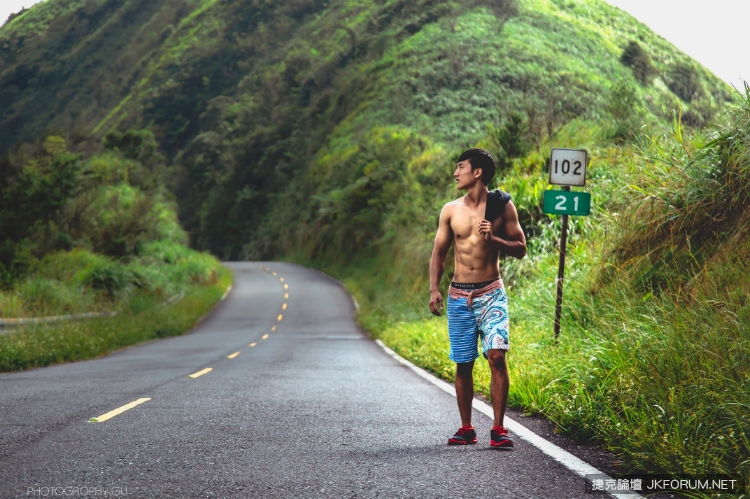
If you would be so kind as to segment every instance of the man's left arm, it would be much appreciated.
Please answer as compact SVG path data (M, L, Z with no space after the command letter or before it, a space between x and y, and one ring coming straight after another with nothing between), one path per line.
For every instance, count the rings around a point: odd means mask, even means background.
M499 221L492 225L488 220L483 220L480 223L479 231L492 246L497 249L503 254L512 256L519 259L523 258L526 254L526 239L518 219L518 214L514 204L510 200L506 205Z

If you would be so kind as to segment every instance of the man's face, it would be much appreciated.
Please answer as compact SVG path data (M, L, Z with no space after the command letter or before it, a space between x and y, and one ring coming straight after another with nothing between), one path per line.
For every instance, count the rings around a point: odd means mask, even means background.
M476 182L481 173L481 169L477 169L472 171L470 162L467 159L458 163L453 175L456 182L457 189L462 190L467 189Z

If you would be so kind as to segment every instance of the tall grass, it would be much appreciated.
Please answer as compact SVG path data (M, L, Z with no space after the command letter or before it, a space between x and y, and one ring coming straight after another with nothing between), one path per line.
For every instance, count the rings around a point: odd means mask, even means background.
M721 118L721 124L702 134L687 135L677 116L671 132L641 141L638 152L626 146L591 146L590 188L595 199L592 217L575 219L569 241L561 340L553 340L552 319L555 295L557 221L541 216L531 218L540 201L532 180L535 170L509 172L501 183L511 193L519 186L532 233L527 260L502 262L509 289L511 319L510 404L551 418L561 430L581 439L596 442L620 454L629 469L673 473L738 473L750 480L750 277L750 223L747 218L750 148L750 92L747 88L744 104ZM342 279L361 305L361 324L407 358L451 381L454 365L447 360L448 341L445 317L433 318L427 311L427 266L432 233L426 239L413 235L397 243L399 257L394 259L392 249L346 267L322 261L317 264ZM481 361L477 367L477 389L489 396L489 372ZM452 273L448 264L442 292Z
M218 263L214 257L191 250L177 243L161 240L142 245L137 256L129 258L115 259L79 248L71 251L62 251L48 254L33 265L29 276L10 289L0 291L0 314L3 318L16 317L35 317L97 311L115 311L128 309L133 301L140 303L144 296L151 296L157 303L184 291L193 284L215 283Z
M721 119L726 121L708 133L687 136L677 113L669 137L651 137L640 143L646 162L641 170L639 186L631 186L639 194L634 208L629 211L622 239L617 247L618 262L629 261L633 269L641 272L641 284L659 288L666 286L679 287L699 271L703 263L730 234L739 234L736 229L748 223L747 208L750 198L750 112L748 101L750 90L746 87L747 96L744 105Z
M28 325L14 329L0 330L0 372L30 368L100 356L114 349L155 338L180 334L187 330L217 302L231 282L231 273L212 256L194 251L172 241L159 240L142 245L137 256L118 260L81 249L49 254L35 263L28 277L13 288L0 292L0 316L5 317L33 317L97 311L117 312L117 316L59 323ZM171 304L172 297L183 297Z
M593 380L594 386L585 386L575 403L565 402L562 394L553 410L562 424L609 442L621 442L617 447L634 462L644 461L663 471L738 473L750 477L750 327L747 299L750 248L747 217L750 162L750 89L746 88L745 104L723 117L724 123L707 133L686 138L678 117L669 136L653 139L643 148L642 184L632 189L640 193L623 218L622 235L607 259L589 281L590 298L578 300L570 305L578 338L594 338L596 347L583 350L592 356L576 380L564 379L562 385L573 390L582 387L581 380Z
M184 297L173 305L160 307L161 299L155 294L140 294L130 301L128 309L122 311L118 316L44 325L30 325L0 333L0 372L19 370L97 357L116 349L154 339L182 334L195 325L197 321L211 309L226 291L231 282L231 272L224 267L216 266L213 280L188 286Z

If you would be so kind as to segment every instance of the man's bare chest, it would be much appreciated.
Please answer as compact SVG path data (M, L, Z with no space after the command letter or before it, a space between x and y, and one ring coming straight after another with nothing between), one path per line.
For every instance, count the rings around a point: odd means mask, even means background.
M459 244L465 241L476 241L481 238L484 242L484 237L480 234L479 229L480 222L485 219L485 204L481 204L476 208L472 208L464 206L459 206L454 212L450 223L454 236L455 243ZM501 236L503 216L499 216L491 221L492 233L497 236Z
M485 205L481 204L477 208L473 209L464 206L460 206L454 211L454 215L451 219L451 228L457 241L466 240L474 236L479 236L479 224L484 219Z

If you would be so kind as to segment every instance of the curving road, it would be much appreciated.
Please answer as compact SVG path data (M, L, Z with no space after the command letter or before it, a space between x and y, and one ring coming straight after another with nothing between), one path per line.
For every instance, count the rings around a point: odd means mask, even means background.
M469 447L448 447L445 440L458 428L456 400L390 357L356 326L351 299L336 281L314 270L290 264L271 262L226 264L235 272L234 290L196 329L184 336L153 341L94 360L0 375L0 497L115 497L152 498L290 497L317 498L404 497L585 498L583 480L532 446L517 439L516 451L500 452L488 447L490 419L475 411L480 443ZM150 399L103 422L91 423L91 419L140 399ZM213 370L193 379L187 376L208 368Z

